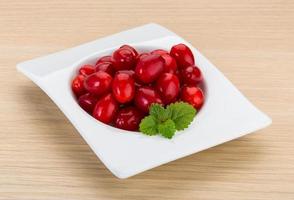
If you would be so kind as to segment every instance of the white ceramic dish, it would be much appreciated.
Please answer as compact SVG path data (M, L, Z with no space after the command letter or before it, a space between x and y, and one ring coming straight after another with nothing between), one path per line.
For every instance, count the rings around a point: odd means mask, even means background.
M212 64L198 51L176 34L156 24L149 24L69 49L43 57L24 62L17 65L17 69L23 73L41 88L56 104L71 122L99 158L114 175L120 178L126 178L163 164L237 138L259 129L263 128L271 123L271 119L264 114L248 101L216 67ZM80 108L73 96L70 87L70 83L74 73L79 66L84 63L93 63L97 57L109 54L114 49L124 44L130 44L141 50L150 50L158 48L169 49L173 45L178 43L185 43L191 48L195 56L196 63L201 69L204 75L206 83L206 100L205 104L188 129L177 133L172 140L165 139L159 136L146 136L142 134L120 130L106 125L94 119Z

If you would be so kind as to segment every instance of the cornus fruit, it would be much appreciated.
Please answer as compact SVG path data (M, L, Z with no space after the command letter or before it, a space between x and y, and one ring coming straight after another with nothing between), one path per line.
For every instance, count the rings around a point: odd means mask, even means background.
M194 65L194 56L190 48L183 44L180 44L176 45L171 48L170 55L175 58L179 68L183 68L192 65Z
M109 90L111 86L112 78L109 74L103 71L99 71L85 78L84 82L84 86L86 90L90 92L92 94L98 96L105 93Z
M107 95L103 97L98 101L97 102L93 111L93 117L100 121L105 123L108 124L112 122L118 110L118 104L112 94L107 94Z
M193 86L186 86L182 88L182 90L181 99L185 102L189 103L190 104L196 109L200 109L204 102L204 95L202 91L199 87Z
M135 73L139 80L143 82L144 83L151 83L155 81L161 74L164 70L164 62L163 58L159 55L155 54L150 54L152 55L147 55L139 59L135 69Z
M125 107L127 108L123 108L118 112L114 121L116 127L119 128L132 131L136 131L141 121L144 116L144 114L139 110L135 107Z
M112 58L114 65L115 70L126 70L131 69L134 67L136 59L136 56L135 56L133 51L128 48L120 48L114 52L112 56Z
M98 100L95 96L90 93L87 93L79 97L78 102L81 107L82 108L87 112L91 114L92 114L94 108Z
M71 85L73 93L78 97L81 95L86 93L87 91L84 86L84 82L85 76L83 75L78 75L73 79L72 84L73 85Z
M182 69L180 73L182 82L188 85L194 86L202 82L202 74L199 68L195 66L191 65L193 66L189 66L183 69Z
M72 80L71 87L74 94L80 107L96 119L106 124L122 129L132 131L140 131L145 134L150 135L160 134L164 137L171 138L177 130L182 130L188 127L195 115L203 105L205 98L204 93L199 86L203 81L204 78L199 67L195 66L194 56L189 47L184 44L178 44L173 46L170 50L164 49L156 49L150 52L145 51L143 52L138 51L132 46L126 44L113 51L111 55L105 55L97 59L96 63L90 63L80 66L77 71L77 75Z
M120 103L125 103L129 102L134 98L135 92L135 82L131 75L126 73L117 73L114 78L113 80L112 87L112 92L116 100Z
M179 95L180 85L179 80L177 76L173 74L169 73L163 73L159 78L157 81L156 86L157 91L159 91L159 92L162 97L164 104L169 104L176 101L177 99L178 93Z
M154 103L162 104L163 103L161 98L158 92L154 89L150 87L146 86L145 87L141 87L137 90L135 98L135 103L136 107L140 109L142 111L146 113L150 112L149 111L149 107Z

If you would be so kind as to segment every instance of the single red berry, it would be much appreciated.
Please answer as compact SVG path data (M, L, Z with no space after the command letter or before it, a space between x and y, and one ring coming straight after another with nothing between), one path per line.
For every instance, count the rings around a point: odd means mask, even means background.
M171 48L170 55L175 58L176 61L179 68L183 68L187 67L191 65L194 65L194 57L192 51L191 52L190 48L183 44L180 44L176 45Z
M94 108L98 100L95 96L89 93L87 93L79 97L78 102L81 107L87 112L91 114L92 114Z
M107 92L111 87L112 78L108 73L101 71L95 72L97 73L92 74L85 79L84 84L85 88L92 94L98 96Z
M137 62L142 58L146 56L150 55L150 53L145 52L140 54L136 57L136 60Z
M196 109L200 109L204 102L204 95L202 91L199 87L193 86L185 86L182 88L181 95L181 99L185 102L186 102L190 104Z
M110 56L104 56L102 57L97 60L95 65L100 64L98 63L108 62L112 62L112 57Z
M140 81L141 80L144 83L150 83L156 80L164 70L164 62L163 58L160 55L156 54L152 54L154 55L149 55L142 57L141 58L138 62L136 67L135 70L136 75Z
M132 51L128 49L122 48L115 50L112 56L113 57L114 67L116 71L121 70L126 70L133 69L136 61Z
M180 84L177 76L173 74L169 73L163 73L159 78L156 83L156 86L157 92L158 90L160 94L164 103L165 104L169 104L176 101L180 90Z
M87 91L84 86L84 84L85 76L81 75L77 75L73 80L72 83L71 88L72 86L72 90L76 96L77 97L78 97L86 93Z
M139 125L141 121L144 116L144 114L136 108L134 107L125 107L127 108L123 108L118 112L116 117L114 121L115 127L126 130L133 131L137 131L139 127Z
M161 55L169 54L168 51L161 49L158 49L154 50L150 53L153 54L157 54L163 56Z
M168 73L172 73L175 74L177 70L177 65L176 61L173 57L168 54L164 54L160 56L164 59L165 62L164 71L164 72Z
M111 75L115 74L114 73L113 63L111 62L101 62L97 64L95 70L97 71L95 72L102 71L103 71Z
M113 95L119 103L125 103L129 102L134 98L135 92L135 82L131 75L130 75L126 73L117 73L114 78L113 80L112 87L112 91Z
M129 45L124 45L119 48L121 49L126 49L130 50L133 54L134 57L136 58L138 56L138 52L135 50L136 49Z
M110 93L99 99L98 102L97 102L93 111L93 117L102 122L108 124L112 122L117 112L119 107L117 102L116 102L114 97Z
M149 108L152 103L157 103L162 104L162 101L160 96L155 90L150 87L147 87L145 86L138 89L135 95L135 103L136 107L140 109L142 111L146 113L150 112L149 111Z
M182 82L185 84L192 86L195 86L200 83L203 79L202 74L200 70L197 66L191 65L193 66L189 66L181 70L180 74Z
M83 65L79 70L79 74L86 76L87 76L95 72L95 69L93 65L92 65L86 64L88 65Z

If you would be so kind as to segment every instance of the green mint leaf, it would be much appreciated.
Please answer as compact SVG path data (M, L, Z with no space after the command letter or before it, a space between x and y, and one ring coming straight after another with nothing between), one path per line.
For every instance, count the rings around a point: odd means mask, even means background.
M159 104L152 104L150 108L150 112L149 110L150 115L154 116L157 120L160 123L166 121L169 117L167 110L161 105Z
M142 120L139 126L139 130L143 133L147 135L156 135L157 133L157 121L154 116L150 115L148 116L143 119Z
M173 120L169 119L164 122L158 125L158 131L162 136L167 138L170 139L173 137L176 131L175 122L174 124Z
M193 120L195 115L196 115L196 111L193 106L187 103L183 102L179 102L171 104L167 107L167 110L170 115L170 117L173 121L177 130L182 130L188 127L189 125Z

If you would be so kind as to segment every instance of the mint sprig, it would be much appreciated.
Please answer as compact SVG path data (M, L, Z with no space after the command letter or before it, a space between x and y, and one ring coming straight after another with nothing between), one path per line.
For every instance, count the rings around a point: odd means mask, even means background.
M176 131L176 127L174 122L172 121L174 120L169 119L164 122L159 124L158 125L158 132L163 136L169 139L171 139L174 135Z
M168 112L170 117L174 122L177 130L182 130L188 127L191 122L193 121L194 117L196 114L196 110L190 104L182 102L178 102L180 103L176 103L170 104L167 108L167 112Z
M158 131L157 130L157 122L155 117L151 115L150 115L146 117L141 121L141 122L139 126L139 130L143 133L147 135L156 135Z
M188 127L193 120L194 116L196 115L196 111L193 106L187 103L183 102L177 102L167 106L166 108L159 104L152 104L150 108L149 115L142 120L138 129L143 133L147 135L154 135L159 134L166 138L171 139L174 135L177 130L182 130Z

